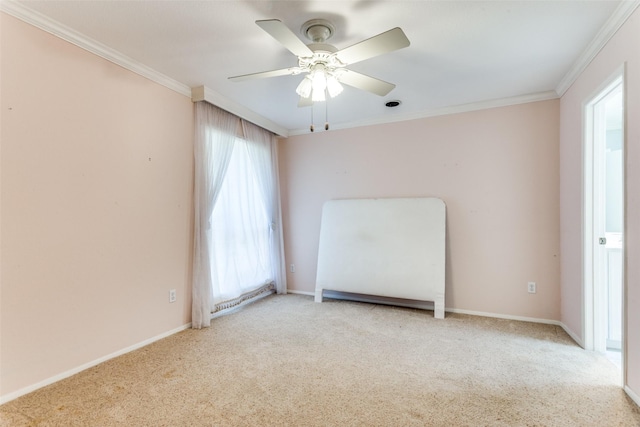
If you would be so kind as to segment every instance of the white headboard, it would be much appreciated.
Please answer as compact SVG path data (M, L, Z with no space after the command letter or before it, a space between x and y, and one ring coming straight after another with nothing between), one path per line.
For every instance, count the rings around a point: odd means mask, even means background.
M436 198L398 198L394 199L360 199L334 200L326 202L323 208L320 236L315 297L315 302L322 302L323 290L327 290L434 302L435 317L444 318L445 272L445 233L446 209L443 201Z

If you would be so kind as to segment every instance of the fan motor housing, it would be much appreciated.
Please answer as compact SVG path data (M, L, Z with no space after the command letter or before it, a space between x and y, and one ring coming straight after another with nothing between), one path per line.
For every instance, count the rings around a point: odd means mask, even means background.
M322 43L331 38L335 31L335 27L328 21L324 19L313 19L304 23L301 28L301 32L306 38L310 40L314 43Z
M323 43L313 43L308 45L309 48L315 53L329 53L329 54L337 52L338 49L331 45Z

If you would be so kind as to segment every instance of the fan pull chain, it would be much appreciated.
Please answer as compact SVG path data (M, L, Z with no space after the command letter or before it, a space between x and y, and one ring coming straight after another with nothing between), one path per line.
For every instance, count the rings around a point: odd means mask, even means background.
M328 114L328 98L325 102L325 130L327 130L329 129Z
M311 117L310 132L314 132L313 117L314 104L312 102L311 109Z
M309 128L311 133L315 131L314 124L314 111L315 103L312 103L311 108L311 123ZM329 130L328 112L328 100L325 100L325 124L324 128L325 130Z

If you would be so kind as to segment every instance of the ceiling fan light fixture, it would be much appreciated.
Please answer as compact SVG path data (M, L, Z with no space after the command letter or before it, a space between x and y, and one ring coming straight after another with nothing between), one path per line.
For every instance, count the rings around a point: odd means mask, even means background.
M296 89L297 94L301 96L303 98L308 98L311 96L312 88L312 82L309 76L307 74L302 80Z
M317 64L311 73L311 78L312 82L313 92L324 92L327 86L327 77L325 67L321 64Z
M322 102L326 100L327 93L332 98L338 95L343 91L343 87L333 73L322 63L319 63L314 65L309 74L299 85L296 91L298 94L304 98L309 98L310 95L313 102Z
M330 97L333 98L339 95L343 91L343 87L335 76L331 74L330 73L327 77L327 90L329 94Z
M321 90L317 90L314 88L312 92L312 101L315 102L322 102L326 100L325 89Z

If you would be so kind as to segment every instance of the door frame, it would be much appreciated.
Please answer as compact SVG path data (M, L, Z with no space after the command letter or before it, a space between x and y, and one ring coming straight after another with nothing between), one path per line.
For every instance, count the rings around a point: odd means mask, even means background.
M622 137L622 165L623 205L622 234L623 238L622 251L622 300L621 315L622 341L621 345L622 365L622 383L626 383L626 332L627 328L626 301L627 290L626 275L626 177L625 166L627 150L626 145L626 63L609 76L582 105L583 121L583 239L583 305L582 309L583 339L584 348L588 350L598 350L597 342L605 335L603 324L597 317L602 315L602 310L599 311L596 305L600 299L595 297L598 290L595 285L594 277L596 271L603 271L598 258L594 255L598 245L596 241L594 212L596 208L600 207L595 194L595 174L602 172L594 166L594 106L603 99L618 85L622 85L623 120Z

